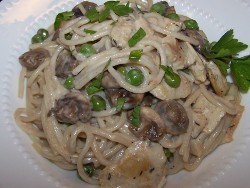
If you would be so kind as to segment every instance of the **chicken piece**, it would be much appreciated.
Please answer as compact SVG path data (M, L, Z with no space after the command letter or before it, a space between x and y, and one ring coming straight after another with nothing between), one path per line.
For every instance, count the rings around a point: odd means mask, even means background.
M119 17L118 21L115 24L111 31L111 33L110 35L116 47L117 46L119 48L123 48L128 47L128 42L129 38L130 38L135 26L134 25L134 20L131 18L133 17Z
M166 162L166 157L160 144L141 141L139 141L132 144L125 152L124 156L118 163L105 167L101 172L99 177L100 181L101 187L115 188L119 187L120 188L155 188L164 186L166 182L167 171Z
M192 92L192 88L191 84L188 79L183 76L179 76L181 77L181 82L179 87L175 88L170 87L165 81L163 78L162 82L159 85L149 92L159 99L163 100L168 99L175 99L186 98Z
M210 61L206 63L206 68L208 73L208 77L214 90L217 95L221 96L225 96L229 89L229 86L226 78L221 72L215 63L211 61Z
M196 101L193 106L194 111L202 113L206 118L207 119L207 123L204 128L203 131L204 132L209 134L209 133L213 132L213 131L219 123L222 117L226 114L221 107L216 106L208 101L203 95L200 95Z

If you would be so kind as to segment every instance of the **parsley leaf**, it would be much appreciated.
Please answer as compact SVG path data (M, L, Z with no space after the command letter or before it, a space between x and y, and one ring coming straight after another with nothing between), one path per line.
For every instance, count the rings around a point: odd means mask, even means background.
M208 60L212 60L218 67L223 75L228 75L228 70L230 67L231 72L230 72L236 85L237 85L242 92L247 92L250 86L250 55L240 58L238 58L238 54L242 51L246 49L248 45L238 41L238 39L236 39L235 40L233 31L232 29L228 31L216 42L212 42L212 43L207 42L204 49L203 49L202 53Z
M73 15L74 17L74 12L72 11L64 11L66 12L62 12L57 15L55 19L54 26L54 30L57 30L60 26L62 21L66 21L69 20Z
M231 70L231 73L235 81L239 88L242 92L246 92L249 90L250 84L250 55L240 58L237 58L233 59L230 66Z

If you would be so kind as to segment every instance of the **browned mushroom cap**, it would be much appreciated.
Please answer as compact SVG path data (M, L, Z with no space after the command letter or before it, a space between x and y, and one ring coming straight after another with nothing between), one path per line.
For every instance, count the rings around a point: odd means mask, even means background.
M40 66L38 65L40 65L45 62L46 58L48 58L50 56L48 50L41 48L38 48L31 50L23 54L19 57L19 60L20 64L27 68L27 70L31 70L30 71L34 70Z
M139 104L140 104L143 98L144 94L138 93L132 93L122 88L123 89L105 89L105 92L106 96L109 101L111 105L111 106L115 106L119 97L121 97L125 98L125 102L123 108L123 109L128 110L133 108Z
M194 49L198 52L201 53L201 52L204 48L205 47L205 43L206 37L201 30L199 31L192 29L185 29L183 32L185 35L195 39L196 40L197 40L199 44L195 46L194 45Z
M107 89L114 89L121 88L121 87L117 82L113 76L108 72L105 72L103 77L102 80L102 86Z
M160 3L164 5L166 9L166 11L165 15L168 15L170 13L176 13L174 6L170 6L167 1L160 1Z
M163 121L159 114L156 111L149 107L141 107L140 113L140 117L141 123L139 128L136 127L132 125L129 125L129 130L138 138L142 140L148 139L155 142L160 140L164 135L166 133L166 129Z
M58 121L61 122L70 124L74 124L78 121L86 122L90 120L92 113L90 104L86 97L79 92L71 92L65 95L56 102L56 107L51 110L55 115Z
M57 59L56 65L56 69L55 69L57 78L58 77L65 78L70 74L71 74L72 70L76 67L77 67L79 63L78 62L74 56L70 53L66 51L60 54Z
M141 104L142 106L146 106L150 107L154 105L158 102L159 102L159 99L152 95L153 94L147 93L146 93L143 99Z
M84 1L80 3L84 8L86 11L87 11L97 6L98 5L92 2L86 1ZM83 16L83 15L79 8L78 9L79 4L75 6L72 10L74 12L74 16L77 17Z
M173 135L178 135L182 134L186 132L189 124L189 120L186 111L182 105L174 100L170 100L172 99L168 100L162 101L156 104L155 109L158 113L165 123L165 125L167 133L169 133Z

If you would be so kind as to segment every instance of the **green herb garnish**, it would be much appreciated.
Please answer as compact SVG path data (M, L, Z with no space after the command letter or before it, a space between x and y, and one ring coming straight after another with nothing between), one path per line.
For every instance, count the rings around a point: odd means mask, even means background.
M84 29L84 32L91 35L96 33L96 31L88 29Z
M110 15L110 9L108 8L107 7L104 11L99 14L99 22L102 22L106 20Z
M90 22L94 22L99 20L99 13L95 7L91 9L86 12L85 15L90 21Z
M191 19L187 20L186 19L183 23L185 24L186 28L190 29L199 30L199 28L198 24L195 20Z
M150 12L156 12L160 14L161 15L165 14L166 12L166 8L164 4L160 2L156 2L158 3L153 4L150 9Z
M132 12L132 10L129 6L129 2L125 5L118 5L114 6L111 8L114 12L116 14L119 16L125 16Z
M233 76L235 82L242 92L246 92L249 90L250 84L250 55L240 58L236 58L231 61L231 66L230 64L231 72L232 76Z
M117 111L121 111L123 107L125 102L125 98L121 97L120 96L117 100L116 109Z
M138 128L140 127L140 115L141 107L140 106L136 106L133 110L132 113L131 118L132 116L131 120L131 124Z
M139 28L139 29L128 41L129 47L133 47L134 46L141 40L146 36L146 32L141 28Z
M167 17L173 20L179 21L180 19L179 15L175 13L171 13L167 14Z
M92 80L86 88L87 94L90 95L91 95L100 91L103 89L101 85L102 83L103 74L100 74L100 75L96 77L96 78Z
M208 60L212 60L218 67L223 75L228 75L228 70L230 67L231 72L230 72L236 84L242 92L247 92L249 88L250 84L249 79L250 81L250 56L246 56L241 58L238 58L238 54L242 51L246 49L248 45L238 41L239 40L234 38L233 30L232 29L228 31L216 42L211 42L213 43L206 42L205 47L202 51L202 53Z
M181 80L180 76L174 72L172 68L168 66L160 65L160 66L165 72L164 78L166 82L170 87L175 88L179 87Z
M129 59L133 61L136 61L140 59L142 55L143 50L141 49L139 50L133 50L130 52Z
M62 21L66 21L69 20L73 15L74 17L74 12L72 11L64 11L66 12L59 13L56 17L54 24L54 30L57 30L60 26Z

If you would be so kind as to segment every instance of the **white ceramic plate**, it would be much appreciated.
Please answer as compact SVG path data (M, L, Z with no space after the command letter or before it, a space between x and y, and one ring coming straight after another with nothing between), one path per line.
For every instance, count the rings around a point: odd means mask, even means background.
M0 156L0 188L15 188L34 187L39 188L72 187L87 187L86 184L78 179L75 172L67 172L59 169L49 162L41 157L32 149L31 142L27 136L16 126L13 117L13 113L17 107L24 106L24 101L17 98L17 90L18 76L21 68L18 62L19 55L28 50L28 46L31 37L38 28L49 26L54 21L55 15L59 12L72 9L71 8L80 1L75 0L71 1L65 0L60 1L52 0L4 0L0 4L0 73L1 77L0 86ZM243 96L243 103L246 107L246 109L239 126L234 135L234 142L222 146L206 158L198 169L193 172L181 172L168 178L168 188L180 188L178 187L193 188L218 187L222 188L249 187L250 181L249 177L250 171L250 164L249 160L250 152L250 118L249 114L250 110L250 98L248 93ZM186 15L195 19L199 22L200 28L204 30L211 41L216 40L229 29L233 28L235 32L236 37L250 45L250 39L249 35L250 27L248 20L250 17L250 0L211 0L207 1L193 0L170 0L170 4L175 5L177 12ZM249 49L241 55L250 54ZM103 1L95 1L99 3L103 3Z

